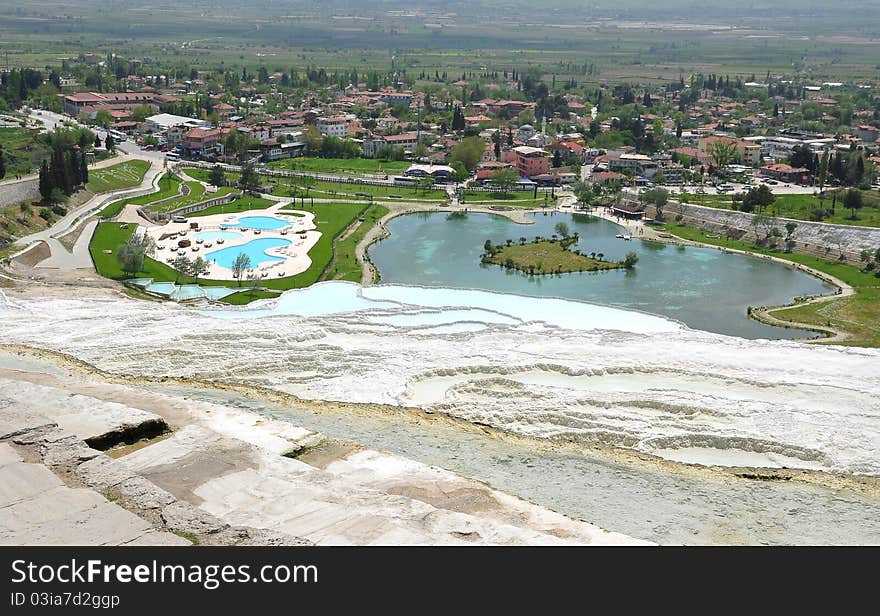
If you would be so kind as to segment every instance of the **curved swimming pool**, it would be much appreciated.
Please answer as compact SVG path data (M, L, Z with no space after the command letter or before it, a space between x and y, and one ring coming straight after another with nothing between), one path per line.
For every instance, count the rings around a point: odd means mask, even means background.
M251 229L270 230L277 230L292 225L292 221L271 216L247 216L239 219L238 223L229 223L225 226L232 227L239 227Z
M204 231L196 234L195 238L207 241L215 241L219 239L226 240L231 240L243 237L242 232L228 231Z
M208 261L212 261L224 268L230 269L237 256L242 253L246 254L250 259L250 267L255 267L262 263L274 261L281 261L285 258L268 254L267 250L291 244L291 241L283 238L259 238L242 245L231 246L207 253L205 257Z

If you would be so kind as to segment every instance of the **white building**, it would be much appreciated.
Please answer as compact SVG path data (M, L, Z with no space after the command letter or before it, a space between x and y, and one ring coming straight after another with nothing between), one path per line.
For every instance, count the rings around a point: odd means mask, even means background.
M323 136L332 136L340 138L346 138L349 134L349 119L341 116L334 117L318 118L316 128Z
M165 132L170 128L176 126L184 126L187 130L195 128L201 128L205 129L210 128L211 124L210 122L193 118L162 113L148 117L145 121L145 130L150 133L160 133Z

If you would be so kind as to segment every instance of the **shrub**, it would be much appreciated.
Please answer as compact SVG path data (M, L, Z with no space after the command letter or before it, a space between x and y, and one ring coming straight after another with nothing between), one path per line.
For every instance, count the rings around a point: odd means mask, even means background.
M48 222L51 222L53 217L52 211L48 208L40 208L39 216Z

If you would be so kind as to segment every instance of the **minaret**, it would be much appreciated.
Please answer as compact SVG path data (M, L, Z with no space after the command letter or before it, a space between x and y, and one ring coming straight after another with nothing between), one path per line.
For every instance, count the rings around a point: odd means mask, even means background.
M547 122L545 113L542 113L542 147L545 145L547 140L546 129Z

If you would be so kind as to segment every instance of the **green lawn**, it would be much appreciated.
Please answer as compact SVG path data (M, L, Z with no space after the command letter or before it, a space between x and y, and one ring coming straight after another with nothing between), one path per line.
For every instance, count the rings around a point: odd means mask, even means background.
M335 254L323 277L324 279L345 280L360 282L362 277L362 265L357 261L355 248L371 228L375 225L377 221L387 214L389 210L383 206L376 203L367 208L361 217L365 218L352 233L343 240L338 241L335 246Z
M288 159L269 163L271 168L320 173L351 173L364 174L368 173L399 174L406 170L412 164L407 161L382 161L373 159L357 158L348 159L303 157L303 158Z
M192 191L188 196L175 199L160 204L151 209L151 211L164 212L168 212L186 206L192 205L218 197L224 196L234 191L232 187L220 187L215 193L209 194L205 194L205 187L197 182L188 182L185 184L190 185Z
M269 299L278 297L279 293L260 290L247 289L227 296L221 299L221 302L232 305L244 305L260 299Z
M768 215L799 220L813 220L812 212L817 209L831 209L833 201L830 195L837 194L837 203L831 216L823 218L822 222L847 225L880 226L880 192L875 190L863 192L864 207L856 212L856 218L852 219L852 211L843 207L844 191L837 190L822 199L815 195L776 195L776 201L765 210ZM689 203L724 209L733 209L732 195L700 195L690 194L685 196ZM677 209L673 203L666 208L669 213L673 212Z
M665 226L668 232L681 238L713 245L748 251L759 254L770 255L807 266L831 275L845 282L854 288L855 296L771 311L772 316L793 324L804 323L820 327L832 327L848 334L850 339L836 343L855 346L880 347L880 279L872 272L865 272L853 265L795 253L784 253L754 246L745 242L715 237L700 229L670 224Z
M18 175L26 175L37 172L42 161L49 158L51 153L48 147L38 139L39 132L22 128L0 127L0 143L3 147L6 169L6 175L3 179L10 179Z
M277 202L258 197L246 196L235 200L227 204L215 205L204 210L188 215L192 217L203 216L217 214L226 214L237 213L249 210L265 209L277 203ZM228 194L233 189L226 187L218 190L218 197L221 190L225 190ZM199 200L205 200L204 198Z
M435 189L423 190L411 187L381 186L365 184L352 184L340 182L329 182L314 180L310 178L287 178L271 176L261 176L261 185L274 187L273 195L289 197L322 198L339 197L355 200L370 200L369 194L375 199L389 199L393 195L406 200L444 201L448 198L445 190ZM196 179L208 182L210 170L204 169L186 168L186 173ZM225 173L227 183L234 184L238 182L239 173Z
M150 166L150 162L139 160L132 160L99 169L89 169L89 181L87 187L91 192L98 193L127 188L139 185Z
M557 241L541 241L522 244L513 243L509 246L503 246L485 258L485 262L515 269L531 274L547 274L617 269L623 266L618 263L596 259L567 250Z
M160 179L158 183L158 192L138 197L116 201L110 204L99 213L99 216L110 218L114 217L121 213L124 208L127 204L144 205L159 200L171 197L179 193L180 181L170 173L166 173Z

